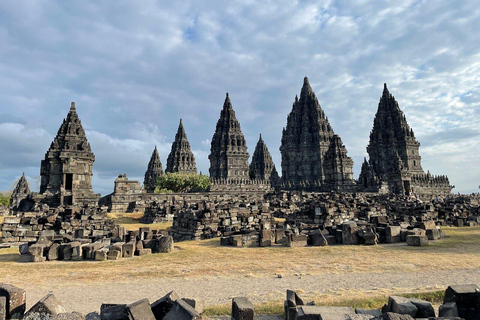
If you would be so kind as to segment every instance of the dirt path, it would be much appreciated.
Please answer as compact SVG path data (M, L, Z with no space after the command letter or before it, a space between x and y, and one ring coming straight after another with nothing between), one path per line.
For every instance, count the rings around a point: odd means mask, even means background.
M342 295L346 293L354 294L358 292L369 293L376 295L395 292L414 292L418 290L434 289L441 289L451 284L480 283L480 269L473 270L463 270L430 272L374 273L358 273L326 274L322 276L288 276L279 278L272 274L271 278L238 277L222 278L198 278L184 279L177 278L167 279L159 277L146 280L127 282L104 283L80 285L65 283L57 283L53 277L50 289L60 299L68 310L86 313L99 310L101 303L130 303L143 298L148 298L152 302L173 289L181 296L203 298L207 305L229 303L234 296L247 296L253 302L279 301L284 299L286 289L301 290L303 296L312 296L324 294ZM50 291L38 289L33 282L30 286L26 287L29 307Z

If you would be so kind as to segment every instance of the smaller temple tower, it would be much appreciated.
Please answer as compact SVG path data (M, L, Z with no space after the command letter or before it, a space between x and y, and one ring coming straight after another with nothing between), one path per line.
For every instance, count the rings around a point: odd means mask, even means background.
M41 163L41 168L40 172L41 178L40 192L44 197L43 202L52 205L84 205L88 204L97 205L100 196L92 192L92 170L95 157L87 140L86 135L76 111L75 103L72 101L70 110L59 129L50 147Z
M12 193L10 198L9 207L14 210L15 210L21 207L21 202L25 199L30 195L30 191L29 186L24 173L22 173L22 175Z
M171 173L175 172L182 173L196 174L197 170L194 155L191 149L183 124L182 119L180 119L180 123L169 155L167 161L167 165L166 172Z
M163 175L163 170L158 151L156 145L155 147L150 160L148 164L147 171L146 169L144 180L144 187L148 193L152 193L154 192L157 179L162 175Z
M252 161L250 165L250 177L252 180L269 181L274 187L279 182L279 178L278 173L273 162L271 155L263 139L261 133L254 152L252 157Z
M356 187L353 177L353 159L347 156L347 151L339 135L334 134L328 150L325 155L324 165L325 175L325 180L329 190L348 191L354 191Z
M209 172L212 180L218 179L222 180L231 179L249 179L249 163L248 165L249 154L247 150L247 145L238 120L236 118L228 93L227 93L221 114L216 126L216 130L213 136L211 144L211 152L209 156L210 162L210 168Z

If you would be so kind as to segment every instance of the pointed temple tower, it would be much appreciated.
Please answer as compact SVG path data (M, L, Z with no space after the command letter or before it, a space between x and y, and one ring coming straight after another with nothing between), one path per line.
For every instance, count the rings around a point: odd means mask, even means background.
M269 181L274 187L278 183L280 179L277 171L274 164L270 153L260 133L259 141L258 141L254 152L252 157L252 161L250 165L250 178L254 180Z
M191 150L190 145L183 124L182 119L180 119L180 123L169 155L167 161L167 165L166 172L192 173L196 174L197 171L194 154Z
M369 155L369 162L365 158L359 178L359 185L361 189L371 191L390 192L398 194L407 194L413 192L420 194L443 194L450 193L452 188L446 176L435 177L425 173L422 168L419 150L420 144L415 137L413 129L409 127L405 116L394 97L389 91L385 83L384 89L378 105L367 151Z
M245 139L241 129L240 124L236 118L232 104L227 93L221 114L216 126L216 130L213 136L211 144L211 152L209 156L210 162L210 167L209 172L212 180L241 179L249 179L249 166L248 162L249 156Z
M40 194L44 195L44 202L54 205L81 205L90 204L94 205L98 203L99 195L93 193L91 184L93 175L92 170L95 157L88 142L80 120L76 112L75 103L72 101L70 109L50 147L41 163L41 168L40 173L41 177Z
M146 169L144 180L144 187L148 193L153 193L155 189L155 185L157 180L163 173L162 163L161 163L158 151L156 145L155 147L150 160L148 164L147 171Z
M30 195L30 191L28 183L25 177L25 174L23 173L12 193L10 199L9 206L14 210L15 210L21 207L21 202L25 199Z
M282 159L282 173L283 189L307 189L320 191L337 190L339 186L345 186L348 190L355 185L352 175L352 170L353 161L346 156L346 150L339 138L334 138L334 132L311 87L306 76L301 91L300 98L296 97L292 109L287 119L287 125L282 134L282 143L280 148Z

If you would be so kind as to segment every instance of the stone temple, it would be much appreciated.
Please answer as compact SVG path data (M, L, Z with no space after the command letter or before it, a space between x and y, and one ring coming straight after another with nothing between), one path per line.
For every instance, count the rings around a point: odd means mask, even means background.
M41 163L40 173L41 177L40 194L45 198L41 201L51 205L92 204L97 204L101 195L94 194L92 190L92 170L95 157L88 142L80 120L77 114L74 101L72 102L70 110L59 129L50 147Z
M211 152L209 156L210 162L210 176L212 180L244 179L249 179L249 162L248 164L249 155L245 138L241 130L240 124L235 115L228 93L227 93L221 114L216 126L216 129L211 142Z
M174 172L189 174L197 174L197 169L193 152L191 151L190 144L187 137L183 124L182 119L180 119L180 123L169 155L167 161L167 165L166 172L169 173L176 173Z
M254 152L252 157L252 161L250 165L250 178L253 180L260 180L269 181L275 187L279 182L280 178L274 164L270 153L260 133L259 141L258 141Z
M339 136L335 134L310 85L306 76L301 91L300 98L296 97L292 109L287 119L287 125L283 131L280 150L282 162L282 189L289 189L319 191L329 191L333 190L344 191L353 191L356 185L353 176L353 160L347 156L346 149Z
M147 171L146 169L144 180L144 187L146 191L150 193L154 192L157 179L164 173L163 170L158 151L156 145L155 147L150 160L148 164Z
M421 157L419 153L420 144L417 140L413 131L408 124L405 116L394 97L389 91L385 83L384 89L378 105L367 151L369 155L369 160L364 160L359 178L359 186L360 190L388 193L407 194L411 192L422 194L449 194L452 188L446 176L432 176L428 171L426 175L421 165Z

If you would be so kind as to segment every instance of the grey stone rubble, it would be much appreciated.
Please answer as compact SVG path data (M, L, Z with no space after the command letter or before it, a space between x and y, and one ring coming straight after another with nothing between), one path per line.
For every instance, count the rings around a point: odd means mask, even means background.
M431 302L415 298L408 298L400 296L389 296L383 307L376 309L364 309L347 307L325 306L317 305L314 301L306 303L295 291L287 290L284 302L284 316L286 320L308 320L312 319L333 320L402 320L425 319L478 320L480 313L480 288L474 284L466 285L452 285L447 288L444 295L443 303L436 311ZM174 291L151 303L147 298L128 304L101 303L99 312L95 311L85 315L75 312L67 313L63 304L57 299L53 293L48 294L36 303L27 312L26 307L27 298L25 290L8 284L0 284L0 314L5 320L13 319L44 320L48 319L61 320L65 319L100 320L185 320L208 319L204 314L205 304L202 299L182 298ZM253 320L257 317L254 305L245 297L236 297L232 298L231 320Z

